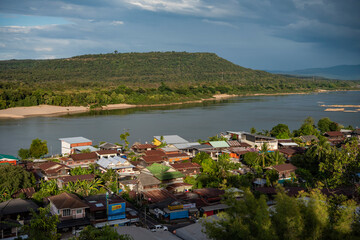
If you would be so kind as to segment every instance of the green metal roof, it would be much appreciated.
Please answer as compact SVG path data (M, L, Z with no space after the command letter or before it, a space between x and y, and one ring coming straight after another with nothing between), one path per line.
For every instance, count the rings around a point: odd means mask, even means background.
M225 148L230 147L226 141L211 141L208 143L210 143L212 147L217 148Z
M19 160L19 159L11 155L0 154L0 160L6 160L4 159L15 160Z
M157 179L162 180L167 180L177 178L181 178L185 176L180 172L176 171L167 171L171 168L169 167L161 164L155 163L148 167L147 168Z

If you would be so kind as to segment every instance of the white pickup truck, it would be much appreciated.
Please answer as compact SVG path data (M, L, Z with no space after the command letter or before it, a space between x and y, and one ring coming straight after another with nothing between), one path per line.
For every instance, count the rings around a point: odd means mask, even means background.
M153 225L155 226L149 229L153 232L160 231L168 231L168 228L166 226L158 225Z

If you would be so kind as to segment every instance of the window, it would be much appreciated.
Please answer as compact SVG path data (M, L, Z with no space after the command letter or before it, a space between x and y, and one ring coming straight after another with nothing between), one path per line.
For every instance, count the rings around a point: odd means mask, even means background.
M82 209L77 209L76 213L79 214L83 213L82 212Z
M64 209L63 212L63 216L70 216L70 209Z

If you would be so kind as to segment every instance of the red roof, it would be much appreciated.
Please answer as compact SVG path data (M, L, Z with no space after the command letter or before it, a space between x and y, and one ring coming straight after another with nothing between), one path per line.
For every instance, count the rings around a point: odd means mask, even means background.
M343 137L344 135L342 132L338 131L330 131L328 132L327 132L323 135L326 135L330 137L336 137L340 136Z
M288 163L284 163L286 164L282 164L273 166L273 168L279 172L288 171L293 171L297 169L298 168L293 165L294 164Z
M38 167L46 173L48 174L55 173L59 171L64 168L69 169L71 168L67 166L66 165L49 161L51 162L46 162L38 166Z
M70 194L66 192L53 196L47 198L55 205L58 210L68 208L72 209L77 208L87 208L89 207L87 204L80 200L80 198L73 194Z
M214 188L205 188L201 189L196 189L192 191L194 192L205 198L209 198L218 197L224 194L225 192L225 191L220 189Z
M186 163L180 163L172 164L171 166L177 170L195 169L198 169L202 167L197 163L188 162Z
M161 189L157 190L145 191L142 193L145 195L145 199L150 202L160 202L166 200L170 198L176 200L176 197L167 191L165 190L160 190Z
M153 155L160 156L164 156L166 155L165 152L164 152L160 150L150 150L143 152L146 154L144 155L151 156L155 156Z
M278 151L287 155L291 155L303 153L305 152L305 148L299 147L291 147L289 148L279 149Z
M96 160L97 158L97 154L94 152L90 152L92 153L83 153L69 155L71 156L69 157L75 161L92 160Z
M155 148L158 146L151 144L136 144L138 145L133 145L132 148L141 149Z
M151 163L160 162L164 161L164 157L156 155L152 155L154 156L142 156L142 159L147 163Z

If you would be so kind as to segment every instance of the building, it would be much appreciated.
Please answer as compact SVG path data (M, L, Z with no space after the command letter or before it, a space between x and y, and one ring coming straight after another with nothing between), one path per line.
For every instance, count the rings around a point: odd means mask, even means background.
M112 157L108 157L108 158L103 157L98 160L97 163L99 165L99 169L106 172L107 170L112 169L116 171L119 175L128 176L135 175L135 171L134 170L135 166L133 166L130 162L123 158L121 157L116 156Z
M186 176L191 176L198 175L200 172L201 166L197 163L188 162L184 163L180 163L172 164L170 166L176 170L182 173Z
M271 167L271 168L275 169L278 173L279 174L279 178L280 180L291 179L291 175L294 174L295 174L295 170L297 169L293 164L289 163L284 163L286 164L275 165Z
M328 140L331 144L336 145L342 143L345 139L345 138L344 134L340 131L331 131L329 132L325 132L324 135Z
M99 145L100 150L112 150L121 151L121 146L114 144L106 142Z
M176 144L189 143L188 141L184 139L177 135L165 135L163 136L154 136L153 143L154 145L159 146L163 143L165 143L170 146Z
M302 142L306 144L304 145L310 145L314 142L319 142L319 140L316 136L312 135L304 135L306 136L301 136L299 137Z
M60 158L61 162L66 165L73 168L77 167L88 168L90 164L95 164L98 158L98 154L95 152L89 152L91 153L86 153L72 154L68 157L66 157Z
M75 183L78 181L87 181L89 182L94 180L95 179L95 175L93 174L88 174L84 175L80 175L70 176L61 177L57 178L57 184L60 189L61 189L70 183L70 182Z
M90 224L89 218L86 218L86 209L89 209L89 206L78 197L76 195L65 192L60 194L53 196L47 198L50 203L50 211L52 215L58 215L60 222L58 225L58 229L70 229L74 230L79 227L85 226Z
M154 150L158 147L156 145L152 144L134 144L131 148L134 152L138 153L142 153L146 151L153 150Z
M69 155L75 153L75 148L78 147L82 147L86 146L91 147L92 143L92 141L86 138L82 137L70 137L68 138L62 138L58 139L61 141L61 154L64 155Z
M149 170L153 176L160 180L162 184L167 184L167 185L175 183L182 183L184 175L180 172L173 169L168 166L163 165L161 164L155 163L148 167L147 166L147 170Z
M278 141L276 138L259 135L243 132L241 135L241 142L249 144L252 148L262 149L260 148L265 144L267 144L268 148L272 150L277 150L278 148Z
M31 219L31 210L37 211L38 207L33 201L29 200L25 200L18 198L14 199L11 199L7 201L0 203L0 239L11 237L17 237L20 230L21 226L28 224Z
M40 178L44 178L46 180L52 179L60 177L68 176L70 174L70 170L71 168L63 164L55 162L46 162L41 164L37 167L36 175L37 174Z
M17 163L19 160L19 159L11 155L0 154L0 165L5 165L9 164L13 165L17 165Z
M139 192L146 191L154 189L158 189L160 186L161 182L156 178L149 172L141 172L138 176L138 187L137 191Z

